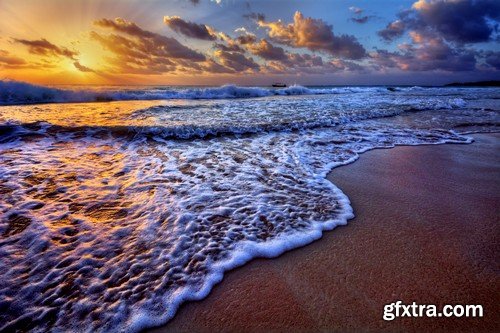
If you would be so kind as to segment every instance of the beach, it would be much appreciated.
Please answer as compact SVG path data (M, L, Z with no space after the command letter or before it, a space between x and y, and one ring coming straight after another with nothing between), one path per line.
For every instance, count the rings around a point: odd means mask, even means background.
M393 149L378 149L363 153L357 162L334 169L327 177L350 198L356 217L346 225L324 233L322 239L273 259L256 259L226 274L223 281L215 287L205 300L183 304L175 317L166 325L151 332L328 331L494 331L500 327L498 299L500 292L499 247L498 243L500 195L500 134L478 134L473 144L449 144L433 146L400 146ZM420 304L481 304L484 309L484 318L397 318L390 322L382 319L384 305L399 300L408 305L414 301Z

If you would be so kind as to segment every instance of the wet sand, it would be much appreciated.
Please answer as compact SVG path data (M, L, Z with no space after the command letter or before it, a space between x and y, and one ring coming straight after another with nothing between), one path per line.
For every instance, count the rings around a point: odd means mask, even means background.
M202 301L184 304L173 320L155 332L255 332L271 330L281 332L340 331L500 331L500 134L474 135L476 142L470 145L451 145L404 147L366 152L356 163L335 169L328 177L350 197L356 216L348 225L326 233L321 240L273 259L256 259L242 267L227 273L223 281ZM400 299L407 304L414 301L421 304L481 304L484 308L484 318L398 318L387 322L382 320L383 306Z

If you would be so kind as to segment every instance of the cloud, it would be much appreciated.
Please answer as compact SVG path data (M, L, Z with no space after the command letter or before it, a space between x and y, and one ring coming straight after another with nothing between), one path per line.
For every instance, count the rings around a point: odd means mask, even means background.
M234 32L244 34L249 34L249 33L245 27L240 27L236 29L235 28Z
M500 15L500 2L487 0L418 0L408 9L403 10L398 13L398 19L392 22L377 34L385 40L390 41L407 34L412 42L399 45L399 51L391 52L379 50L371 54L372 62L376 68L398 68L405 71L426 71L437 70L453 72L475 70L478 60L487 65L483 68L498 68L497 58L495 54L469 49L465 45L491 41L497 33Z
M181 72L194 74L204 70L204 63L208 60L206 56L182 44L175 39L142 29L134 23L119 18L114 20L102 19L94 22L95 26L112 31L112 33L105 34L100 32L92 31L89 38L99 43L105 49L111 52L113 56L105 60L108 65L108 71L115 73L142 74L148 75L152 74L175 73Z
M363 24L367 22L369 20L370 16L362 16L360 17L355 17L351 18L351 21L358 23Z
M349 10L354 13L357 14L361 14L363 11L364 10L358 7L352 6L348 8L350 9Z
M495 0L466 0L444 1L436 1L428 2L420 0L413 5L415 13L415 20L411 25L417 30L430 29L437 31L441 36L447 40L463 43L487 42L495 29L492 24L488 23L488 19L497 20L500 18L500 2Z
M94 70L92 70L92 69L81 64L80 63L79 61L75 61L73 64L79 71L84 72L94 72Z
M306 48L312 51L322 51L328 53L333 56L351 59L360 59L365 57L366 53L365 49L357 40L353 35L342 35L338 36L333 33L332 26L320 19L308 18L304 17L298 10L294 16L294 23L286 24L280 21L272 22L259 21L258 25L267 29L269 37L276 42L293 47L302 48Z
M361 15L364 11L364 10L358 7L352 6L348 9L352 12L354 17L350 17L352 18L350 20L356 23L363 24L367 22L373 16L364 15L366 16L361 16Z
M238 36L239 37L234 38L222 32L219 32L218 35L221 41L225 42L227 44L219 43L214 43L214 48L220 49L226 51L238 52L243 53L246 51L243 47L253 44L257 41L257 37L253 34L245 30L246 34Z
M222 43L214 43L213 46L215 49L224 50L222 51L237 52L243 53L246 51L234 42L227 45L226 45Z
M372 61L376 69L395 68L405 71L429 71L438 70L451 72L464 71L471 71L475 69L476 63L476 52L462 48L453 48L441 38L435 38L414 34L413 38L414 44L403 44L399 46L399 52L391 52L384 50L378 50L370 54Z
M266 60L284 60L288 58L283 48L274 46L265 39L262 39L259 43L253 44L249 44L248 48L251 53L260 57Z
M486 53L485 51L484 57L485 63L494 68L497 70L500 70L500 52L496 51L487 51Z
M257 39L255 35L251 34L245 34L247 35L238 36L236 39L237 42L243 45L247 44L251 44L255 43Z
M336 59L330 60L325 62L321 56L307 54L287 53L288 58L283 61L269 61L266 68L269 74L294 74L298 75L309 74L319 75L351 71L360 71L364 70L362 66L351 61Z
M236 72L244 70L251 71L258 71L262 73L273 74L320 74L338 72L343 70L347 71L360 70L361 66L352 62L344 61L324 61L322 57L318 55L303 53L293 53L288 51L282 47L274 45L272 42L265 38L257 40L257 36L245 29L240 28L236 31L244 34L234 38L224 33L219 32L220 39L225 43L214 43L215 54L224 67ZM246 51L266 61L261 67L253 59L246 57ZM223 69L215 65L215 70L221 70Z
M300 72L308 72L312 69L325 70L326 66L321 56L307 54L289 53L286 60L282 62L284 66L285 70L292 68L297 70Z
M340 59L336 59L329 61L326 67L326 68L333 72L344 71L356 71L360 72L364 70L365 70L364 67L351 61L348 61Z
M17 43L24 45L28 47L28 51L33 54L45 56L60 56L75 60L78 52L70 50L66 48L57 46L51 43L45 39L36 40L16 39L12 39Z
M384 40L388 42L400 37L404 34L405 30L405 26L404 22L400 20L396 20L396 21L390 23L383 29L377 32L379 36L383 38Z
M38 61L28 61L22 58L16 56L12 54L5 50L0 49L0 69L12 69L16 70L21 69L28 69L47 70L57 68L56 63L49 58L43 58Z
M222 65L216 62L212 59L208 59L203 68L206 72L217 74L234 73L234 70L225 66Z
M183 45L174 38L169 37L141 29L135 23L127 21L121 18L114 19L116 20L103 19L95 21L94 24L97 26L110 29L114 31L122 33L134 38L134 42L129 40L126 44L135 46L135 50L131 50L134 52L139 52L146 56L154 56L164 58L167 60L170 58L179 59L185 59L193 61L203 61L206 59L204 55Z
M398 15L398 20L390 24L383 30L379 32L380 36L389 41L402 35L405 30L409 30L416 31L421 34L425 34L440 37L447 41L461 44L485 42L490 41L498 28L500 16L500 2L496 0L423 0L419 0L413 4L411 8L401 11Z
M4 50L0 50L0 66L6 68L6 67L11 68L24 67L27 63L24 59L10 55L10 53Z
M91 38L113 53L116 57L109 60L116 72L123 72L137 74L160 74L168 72L181 72L191 74L198 72L223 73L258 71L260 67L253 59L244 55L245 50L238 46L236 40L221 32L217 34L228 45L221 43L214 43L214 56L218 62L181 44L175 39L144 30L134 23L119 19L111 20L103 19L95 22L95 26L110 29L121 34L111 34L105 35L95 32L91 32Z
M222 32L218 32L219 39L223 42L221 43L214 43L213 46L214 48L219 49L224 51L235 52L245 53L245 49L240 46L240 44L244 44L239 42L239 38L235 39L228 35ZM248 38L252 39L252 43L256 40L255 35L248 34L248 35L239 36L241 37Z
M346 72L414 72L439 71L454 72L478 70L482 72L500 70L500 53L495 48L490 51L479 51L472 43L495 40L500 35L495 25L499 14L493 11L499 6L494 2L483 0L470 1L466 0L419 0L411 7L399 12L395 20L378 33L383 40L392 41L399 37L406 36L396 48L389 50L376 49L368 54L366 50L354 36L334 33L332 25L321 19L306 17L299 11L295 12L292 21L266 21L264 14L250 13L245 16L256 23L237 24L227 33L215 30L208 25L187 21L177 16L164 16L164 23L174 31L190 38L212 42L200 44L205 47L211 44L213 48L203 53L186 43L199 44L195 39L182 44L178 39L144 29L135 23L121 18L111 19L104 18L94 22L94 31L89 32L90 39L105 50L100 66L94 70L81 63L78 51L53 44L45 39L15 39L11 41L25 46L30 53L40 55L39 63L30 62L0 49L0 68L60 68L60 59L70 59L72 66L83 73L138 74L144 75L179 74L197 75L208 74L238 74L316 75ZM349 20L362 24L367 22L372 16L361 8L352 7ZM458 23L462 24L463 29L458 28ZM468 17L465 22L461 16Z
M251 58L248 58L244 55L238 52L230 52L221 50L217 50L214 54L220 61L223 65L237 72L252 71L259 70L260 66Z
M262 13L257 13L253 12L248 14L243 15L243 17L259 22L261 21L265 21L265 15Z
M101 45L105 49L111 52L114 56L107 59L106 63L111 66L110 71L117 73L142 74L159 74L167 72L173 72L176 68L175 59L171 60L169 56L159 56L148 53L149 45L144 45L138 41L119 35L113 34L105 35L95 32L91 32L90 37Z
M204 40L215 40L217 37L213 29L206 25L186 21L177 16L164 16L164 23L168 26L173 30L179 33L192 38Z

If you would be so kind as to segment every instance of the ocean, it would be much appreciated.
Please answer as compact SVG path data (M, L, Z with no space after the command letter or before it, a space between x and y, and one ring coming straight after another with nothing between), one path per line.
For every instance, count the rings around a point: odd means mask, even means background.
M222 281L224 272L257 257L274 257L320 238L323 232L345 224L354 216L348 197L324 177L335 167L351 163L367 150L405 145L472 143L469 133L498 131L500 124L500 88L414 87L352 86L271 88L227 86L217 87L43 87L3 81L0 87L0 330L69 331L136 331L168 322L183 302L205 298L215 283Z

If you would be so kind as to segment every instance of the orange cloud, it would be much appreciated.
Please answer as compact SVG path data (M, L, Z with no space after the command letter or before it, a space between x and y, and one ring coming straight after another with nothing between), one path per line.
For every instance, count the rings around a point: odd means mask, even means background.
M51 43L45 39L36 40L16 39L12 39L17 43L27 46L30 53L38 55L47 56L62 56L71 59L75 60L75 58L78 54L78 52L70 50L66 48L57 46Z
M272 22L268 22L261 20L257 22L259 26L267 29L269 37L279 43L294 47L305 48L314 51L322 51L330 54L334 56L351 59L360 59L365 57L366 53L365 49L357 40L354 36L348 35L344 35L338 36L333 33L332 26L320 19L308 18L304 17L298 10L294 16L294 23L285 24L281 21Z
M27 63L24 59L10 55L9 52L8 52L4 50L0 50L0 66L6 68L13 68L24 67Z
M95 25L103 28L107 28L117 32L123 33L135 39L135 45L138 45L138 51L155 56L166 58L188 59L192 61L203 61L206 59L204 55L183 45L174 38L169 37L141 29L135 23L127 21L121 18L118 18L114 20L104 19L98 20L94 22Z
M134 23L118 18L114 20L102 19L94 22L95 26L114 31L117 33L104 34L93 31L90 34L91 39L98 42L115 56L108 59L109 70L118 73L141 74L156 74L182 72L194 72L203 70L203 66L198 63L208 60L205 55L182 44L174 38L165 36L142 29Z

